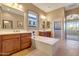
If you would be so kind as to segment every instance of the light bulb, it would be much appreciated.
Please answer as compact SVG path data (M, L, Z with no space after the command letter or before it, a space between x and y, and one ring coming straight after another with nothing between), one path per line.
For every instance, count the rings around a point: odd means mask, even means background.
M41 15L42 20L43 19L45 19L47 18L43 15Z

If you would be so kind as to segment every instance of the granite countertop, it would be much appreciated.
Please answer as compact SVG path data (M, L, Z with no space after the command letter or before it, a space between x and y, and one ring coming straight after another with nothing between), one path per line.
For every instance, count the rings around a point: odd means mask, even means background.
M4 31L0 31L0 35L5 35L12 34L16 34L27 33L31 33L31 32L23 30L18 31L8 30L2 30Z

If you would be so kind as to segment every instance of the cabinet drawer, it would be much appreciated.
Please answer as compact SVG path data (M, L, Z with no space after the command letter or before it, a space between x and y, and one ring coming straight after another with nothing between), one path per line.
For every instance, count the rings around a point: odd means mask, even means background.
M21 40L22 45L24 43L31 42L31 38L29 37L22 37Z
M11 39L16 38L20 38L20 35L14 34L15 35L9 34L11 35L3 35L2 38L4 40L9 39L13 38Z
M31 42L26 42L28 43L21 44L21 49L27 48L31 46Z
M31 37L31 33L23 33L25 34L21 34L21 37Z
M40 37L41 36L44 36L46 34L43 32L39 32Z

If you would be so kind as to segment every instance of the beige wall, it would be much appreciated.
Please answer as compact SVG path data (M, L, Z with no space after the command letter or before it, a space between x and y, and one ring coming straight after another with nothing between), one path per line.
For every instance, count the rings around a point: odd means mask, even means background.
M61 39L64 39L64 27L65 15L65 11L63 7L58 9L57 9L48 13L47 15L47 19L51 22L51 28L50 28L52 32L52 33L54 37L54 21L60 21L61 23Z
M58 20L58 21L61 21L61 27L62 27L62 30L61 30L61 36L63 37L61 39L63 39L64 38L64 35L63 34L64 34L64 21L65 19L64 16L65 16L65 13L64 13L64 8L59 8L60 9L55 10L48 13L46 13L35 6L33 4L27 3L26 4L22 4L23 5L23 9L24 9L24 21L23 22L24 22L24 28L25 30L30 30L28 29L28 25L27 22L28 22L27 15L28 13L27 12L28 12L28 10L32 10L35 11L36 13L38 13L39 16L39 30L43 30L43 28L42 28L42 21L50 21L51 27L49 29L46 29L46 30L51 30L52 31L52 33L54 35L54 30L53 30L55 28L53 26L54 23L53 22L55 21ZM4 13L4 14L6 18L8 18L11 19L15 21L18 19L18 20L20 19L23 20L20 18L21 17L13 14L10 14L10 13ZM41 18L42 14L43 16L46 16L46 19L43 19ZM8 15L6 16L6 15ZM7 17L7 16L9 16ZM14 18L16 18L14 19ZM18 17L19 17L19 18ZM15 26L16 26L16 25ZM33 29L32 29L33 30Z
M6 20L11 20L15 22L13 22L14 24L14 28L16 28L16 21L21 21L25 23L23 23L25 31L26 30L30 30L28 29L28 25L27 21L28 23L27 14L28 14L28 10L31 10L35 12L39 15L39 29L42 30L42 21L45 20L41 18L41 15L45 16L46 14L46 13L35 6L33 4L29 3L25 3L25 5L23 2L22 6L23 4L24 16L25 17L12 13L6 12L2 12L2 17L0 17ZM23 20L23 18L24 18L24 19ZM2 20L1 21L2 23ZM33 30L33 29L32 28L32 30Z
M1 28L1 7L0 9L0 30Z
M66 16L70 14L79 14L79 7L76 8L68 10L64 13L66 13Z
M61 33L61 39L64 39L64 27L65 15L65 11L63 7L56 10L52 11L48 13L46 13L38 8L31 4L22 4L24 5L24 9L26 13L25 22L27 22L27 18L26 18L27 16L27 12L28 10L32 10L38 13L39 15L39 29L42 30L43 30L42 27L42 21L45 19L41 19L41 15L45 15L46 17L45 21L50 21L51 27L48 29L46 27L46 31L47 30L51 30L53 35L54 37L54 32L53 28L54 30L53 24L55 23L52 23L56 20L60 21L61 23L61 30L62 28ZM25 24L26 26L28 25L26 24ZM26 29L28 29L27 27Z
M13 29L18 29L17 26L17 22L23 22L23 27L24 25L24 16L12 13L4 11L2 11L1 14L0 25L1 25L0 29L1 27L2 29L3 23L2 24L3 20L9 20L13 22Z

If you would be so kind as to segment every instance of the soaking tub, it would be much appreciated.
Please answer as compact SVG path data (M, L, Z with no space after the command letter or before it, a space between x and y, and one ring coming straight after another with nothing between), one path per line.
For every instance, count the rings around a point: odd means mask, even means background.
M51 56L54 55L58 48L59 43L59 39L52 38L39 36L35 36L35 39L33 39L35 42L36 49L38 49L46 53L46 54Z

